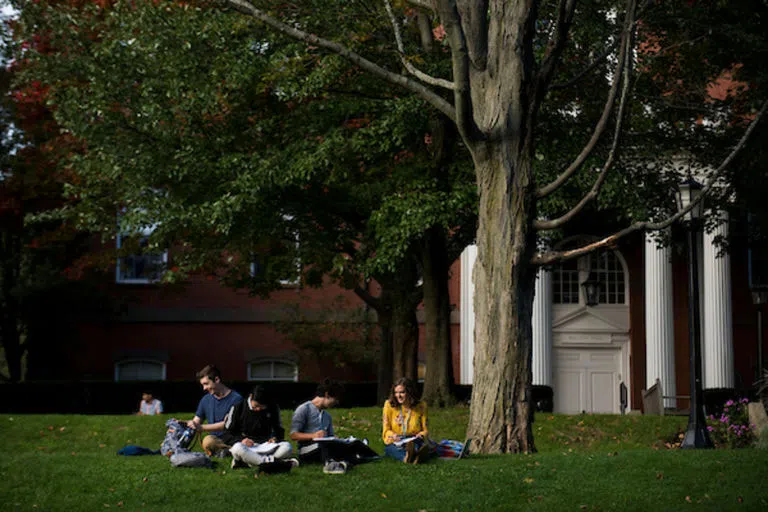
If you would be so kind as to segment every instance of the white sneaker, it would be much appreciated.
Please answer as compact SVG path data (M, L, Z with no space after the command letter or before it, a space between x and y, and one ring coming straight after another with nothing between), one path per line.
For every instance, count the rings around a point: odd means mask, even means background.
M296 458L287 458L289 459L285 459L285 461L291 464L293 468L295 468L299 466L300 464L299 460Z

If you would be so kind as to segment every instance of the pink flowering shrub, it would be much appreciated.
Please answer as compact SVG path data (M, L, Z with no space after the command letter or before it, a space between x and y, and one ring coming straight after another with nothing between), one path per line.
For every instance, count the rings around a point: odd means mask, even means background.
M441 24L432 30L434 39L438 41L442 41L445 37L446 36L446 32L442 24Z
M712 415L707 416L708 429L710 437L717 448L738 448L750 446L754 443L755 439L752 425L750 425L747 405L750 400L743 398L737 401L729 400L725 403L722 413L718 416Z

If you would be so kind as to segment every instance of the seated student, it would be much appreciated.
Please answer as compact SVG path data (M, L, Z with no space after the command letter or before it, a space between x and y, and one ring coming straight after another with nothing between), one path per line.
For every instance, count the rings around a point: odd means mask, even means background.
M417 399L415 386L412 381L406 378L401 378L394 383L389 398L384 404L383 415L382 438L385 444L385 455L409 463L416 464L425 460L434 453L434 445L428 438L427 415L427 404ZM414 438L404 443L402 441L408 438Z
M153 397L152 393L148 392L142 393L142 399L140 402L139 409L137 415L154 415L163 413L163 406L161 401Z
M233 406L224 421L224 431L221 437L223 442L233 446L230 450L233 456L232 468L247 466L255 466L276 461L286 461L292 466L298 466L299 460L288 458L292 451L290 443L284 441L284 430L281 424L279 407L268 398L265 388L257 385L253 389L248 398Z
M314 442L315 438L334 437L332 417L326 410L337 405L341 389L340 385L326 378L317 388L313 399L303 403L296 408L292 417L290 438L297 442L299 450L299 459L303 462L324 462L324 472L334 474L345 473L348 465L347 461L333 459L325 444Z
M208 455L228 456L230 446L223 442L220 437L224 428L224 419L232 407L242 401L242 395L227 387L221 380L221 373L214 365L206 365L197 375L203 390L208 393L203 396L198 405L195 417L187 422L187 426L194 428L198 431L205 431L211 434L202 439L201 446ZM207 424L202 423L207 420Z

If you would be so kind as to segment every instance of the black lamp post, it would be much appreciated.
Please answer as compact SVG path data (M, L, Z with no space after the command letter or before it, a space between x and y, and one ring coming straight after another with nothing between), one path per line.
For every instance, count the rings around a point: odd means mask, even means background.
M753 303L756 307L757 311L757 343L758 347L757 362L757 378L761 379L764 365L763 344L763 325L762 306L768 302L768 289L762 289L752 288L752 297Z
M690 409L688 426L680 448L686 449L705 448L713 448L713 444L708 434L705 416L703 409L703 397L701 377L700 332L700 321L698 279L697 234L700 227L702 209L700 200L685 217L688 247L688 309L690 368ZM678 206L681 210L696 200L701 192L701 185L690 177L679 186Z
M768 248L750 248L748 255L749 284L752 295L752 299L757 311L757 373L756 378L759 379L763 377L764 366L763 343L763 305L768 304L768 273L765 272L768 270Z

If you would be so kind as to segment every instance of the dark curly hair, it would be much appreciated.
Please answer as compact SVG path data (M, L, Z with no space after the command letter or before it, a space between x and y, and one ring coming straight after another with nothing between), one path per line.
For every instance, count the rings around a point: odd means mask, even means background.
M411 379L403 377L397 380L392 386L388 400L391 407L398 407L399 404L395 396L395 388L398 386L404 386L406 395L403 406L404 405L409 408L412 408L420 402L415 383Z
M344 392L344 387L339 383L326 377L316 388L315 396L323 397L328 396L336 399L340 401Z

